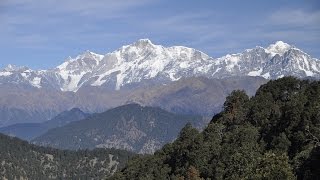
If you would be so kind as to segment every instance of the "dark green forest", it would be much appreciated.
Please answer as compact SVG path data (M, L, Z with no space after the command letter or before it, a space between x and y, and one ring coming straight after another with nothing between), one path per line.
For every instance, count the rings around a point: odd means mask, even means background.
M87 150L75 151L60 150L51 148L46 148L33 145L19 139L0 134L0 179L30 179L34 180L39 179L39 180L56 179L102 179L111 175L119 168L123 168L125 164L133 154L122 150L108 149L96 149L91 151Z
M158 179L186 179L190 180L205 179L299 179L320 179L320 81L301 80L291 77L286 77L277 80L273 80L260 87L255 96L249 98L245 92L240 90L234 91L228 96L225 102L223 111L213 117L207 128L200 132L189 124L182 129L178 137L173 143L167 144L153 155L134 157L124 169L109 179Z

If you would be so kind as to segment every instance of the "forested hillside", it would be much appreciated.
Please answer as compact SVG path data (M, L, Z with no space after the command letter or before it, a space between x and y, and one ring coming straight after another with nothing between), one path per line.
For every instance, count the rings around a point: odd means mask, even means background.
M112 149L97 149L90 151L86 150L78 151L65 151L49 148L45 148L29 144L25 141L15 138L0 134L0 179L57 179L103 179L113 174L118 168L123 168L128 159L133 156L133 154L125 151Z
M214 116L207 128L201 133L189 124L182 129L176 141L166 145L152 156L137 157L129 162L123 170L110 179L228 179L319 179L320 173L320 81L301 80L291 77L287 77L277 80L273 80L259 88L255 96L250 99L242 90L233 91L227 98L224 104L224 111Z
M142 106L138 104L128 104L111 109L105 112L96 114L86 119L71 123L65 126L49 130L48 132L34 139L32 142L39 145L48 146L61 149L68 149L72 150L81 149L106 148L112 148L123 149L142 154L147 153L151 154L156 150L160 149L163 145L174 140L177 136L182 128L189 122L197 126L201 126L208 123L211 119L204 119L203 117L199 116L180 115L168 112L156 107Z

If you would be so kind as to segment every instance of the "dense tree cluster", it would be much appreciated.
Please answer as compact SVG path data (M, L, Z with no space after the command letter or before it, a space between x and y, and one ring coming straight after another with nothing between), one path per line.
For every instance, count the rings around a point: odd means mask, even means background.
M100 179L108 177L116 171L116 169L125 167L123 166L133 154L125 151L112 149L96 149L91 151L87 150L75 151L59 150L50 148L46 148L33 145L19 139L0 134L0 179Z
M190 179L197 179L316 179L320 177L320 87L320 81L301 80L291 77L287 77L272 81L260 87L255 96L250 98L242 90L233 91L224 103L224 111L214 116L207 128L201 133L189 124L182 129L177 139L172 143L166 145L153 155L133 158L124 169L114 175L111 179Z

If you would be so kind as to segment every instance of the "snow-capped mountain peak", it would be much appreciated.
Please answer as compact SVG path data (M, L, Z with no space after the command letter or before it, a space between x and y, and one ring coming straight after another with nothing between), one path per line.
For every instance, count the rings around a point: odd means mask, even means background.
M90 61L92 61L96 64L98 64L98 62L102 60L104 56L96 53L94 53L88 50L85 51L85 52L79 55L75 58L70 58L72 57L67 58L65 62L58 66L56 67L61 70L66 69L72 69L77 70L75 69L79 67L77 66L82 66L86 64L86 63L90 63Z
M105 56L89 51L90 50L86 50L81 56L81 58L88 58L92 57L98 60L100 60Z
M294 46L292 46L282 41L278 41L274 44L269 45L266 49L267 51L268 52L272 54L272 55L279 54L281 56L286 52Z
M201 52L194 49L180 46L166 47L154 44L148 39L140 39L132 44L124 46L121 48L111 53L106 54L98 67L99 71L95 74L98 78L90 85L97 86L107 83L114 83L116 89L119 89L126 84L135 83L146 80L154 79L161 79L161 81L169 81L176 80L184 76L177 71L189 71L190 74L198 61L204 61L210 57ZM116 80L115 83L111 81ZM114 80L107 80L112 79Z

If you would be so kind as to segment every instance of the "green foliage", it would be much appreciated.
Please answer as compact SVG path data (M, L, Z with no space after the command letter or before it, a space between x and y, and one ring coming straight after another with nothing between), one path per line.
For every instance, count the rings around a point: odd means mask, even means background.
M288 162L289 161L288 156L284 154L278 155L274 153L268 152L266 152L263 157L258 161L260 161L256 168L256 171L254 175L253 174L254 179L259 179L263 180L274 179L289 180L296 179L293 173L292 168Z
M236 124L240 124L244 122L245 120L248 108L249 97L248 96L243 90L235 90L227 97L225 103L224 102L223 120L222 118L223 123L227 124L228 126Z
M259 138L259 134L257 129L249 124L244 126L236 126L231 130L226 132L222 144L222 150L219 157L219 163L218 169L220 170L219 175L222 179L247 179L253 175L253 171L256 166L258 162L258 159L261 155L261 148L258 142Z
M138 179L142 177L150 179L239 179L313 179L319 178L320 130L320 81L299 80L290 76L280 79L271 81L260 87L255 96L250 98L242 91L234 91L226 99L223 111L213 117L211 123L200 133L189 125L185 126L176 141L166 145L152 156L138 158L132 161L121 171L115 174L111 179Z

